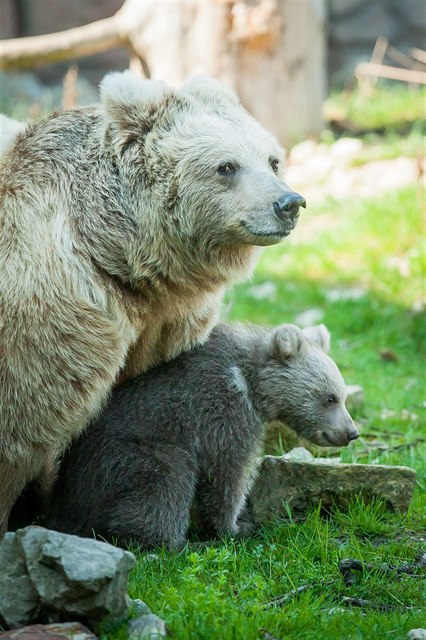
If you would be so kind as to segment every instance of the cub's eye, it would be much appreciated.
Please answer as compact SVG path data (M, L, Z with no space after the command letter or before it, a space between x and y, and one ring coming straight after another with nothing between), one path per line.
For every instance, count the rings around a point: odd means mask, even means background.
M338 403L338 399L337 398L334 394L331 394L327 396L327 404L332 405L332 404L336 404Z
M236 169L234 165L230 162L228 162L221 164L218 168L218 172L220 175L229 176L235 173Z
M279 160L275 158L270 160L270 164L273 171L276 175L278 173L279 165Z

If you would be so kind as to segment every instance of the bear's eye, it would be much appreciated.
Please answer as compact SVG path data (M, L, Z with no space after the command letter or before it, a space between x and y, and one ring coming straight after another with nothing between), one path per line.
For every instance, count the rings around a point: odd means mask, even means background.
M336 395L332 394L329 394L327 397L327 404L332 405L332 404L336 404L338 403L338 399L337 399Z
M228 176L234 174L236 170L235 166L231 162L227 162L222 164L218 166L218 172L220 175L224 175Z
M279 160L275 158L274 158L270 160L270 164L273 171L276 175L278 173L279 165Z

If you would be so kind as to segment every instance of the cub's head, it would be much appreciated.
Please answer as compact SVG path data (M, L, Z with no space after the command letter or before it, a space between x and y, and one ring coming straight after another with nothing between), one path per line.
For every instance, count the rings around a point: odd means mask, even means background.
M119 167L125 177L135 211L146 218L146 208L151 207L150 220L161 218L161 228L180 242L192 247L197 254L224 247L268 245L278 243L295 228L301 207L306 207L304 198L290 189L282 180L283 152L276 140L255 121L240 105L234 93L213 79L199 78L177 91L158 82L142 80L130 72L107 75L100 86L107 134L112 143Z
M269 409L268 419L282 421L300 435L321 446L344 446L360 436L345 406L346 394L345 383L335 363L326 353L329 348L330 334L324 325L301 329L295 325L285 324L272 331L268 348L267 363L262 372L260 381L263 399Z

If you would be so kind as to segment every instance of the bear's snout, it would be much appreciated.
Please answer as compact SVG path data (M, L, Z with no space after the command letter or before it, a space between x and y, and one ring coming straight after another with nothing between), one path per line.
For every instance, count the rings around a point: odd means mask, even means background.
M339 429L334 428L328 429L322 432L321 437L322 442L318 443L324 446L336 446L340 447L349 445L350 441L357 439L360 435L353 422L351 418L350 424L343 426Z
M291 192L289 193L284 193L278 200L273 203L273 206L275 213L280 220L293 222L293 227L298 217L300 207L306 208L306 202L305 198L296 192Z

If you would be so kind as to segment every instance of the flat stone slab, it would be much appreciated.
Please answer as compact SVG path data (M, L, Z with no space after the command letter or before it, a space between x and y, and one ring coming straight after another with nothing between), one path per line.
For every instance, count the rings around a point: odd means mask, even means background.
M414 491L416 476L414 469L402 466L354 464L331 464L290 460L285 457L265 456L262 461L258 475L249 497L249 508L255 523L259 524L272 519L278 515L285 515L284 503L288 503L291 509L297 512L305 512L311 504L315 505L321 503L326 509L333 505L346 506L356 495L367 503L376 498L382 499L390 510L407 511Z

